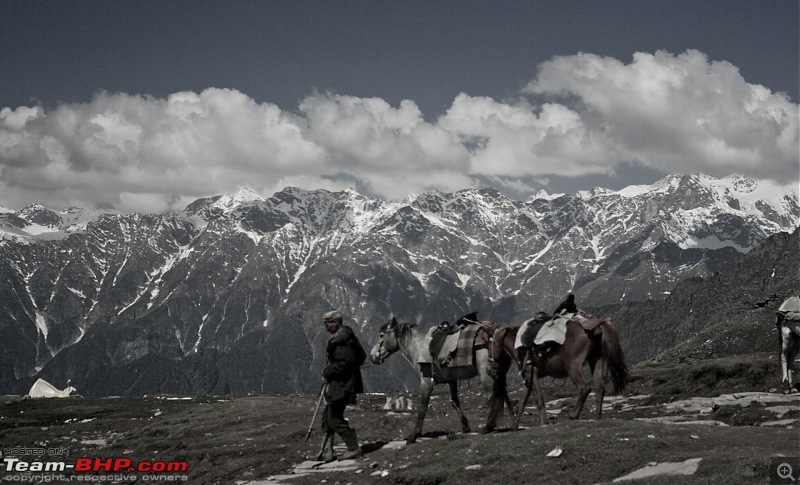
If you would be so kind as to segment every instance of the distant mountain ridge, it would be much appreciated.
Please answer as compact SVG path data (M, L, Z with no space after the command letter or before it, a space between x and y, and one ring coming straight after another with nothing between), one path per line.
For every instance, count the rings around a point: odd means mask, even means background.
M725 263L754 248L775 233L795 231L800 215L797 193L783 193L738 176L720 180L700 175L668 176L656 184L613 191L598 189L573 196L540 194L525 201L512 201L493 189L471 189L449 194L434 191L393 202L369 198L350 190L336 193L288 188L266 199L249 190L198 200L176 215L143 215L73 209L56 213L38 205L0 214L0 339L10 343L0 351L0 391L23 388L34 375L72 380L81 391L94 394L219 393L256 390L287 391L315 389L326 335L319 322L319 314L331 308L341 309L367 344L390 315L434 324L477 309L482 318L514 322L541 309L551 310L567 291L574 291L584 306L664 298L681 279L714 274ZM410 372L400 361L365 372L368 384L403 388Z
M800 228L791 233L777 233L749 253L739 256L723 266L720 271L707 278L694 277L678 283L665 299L605 306L595 310L612 320L621 332L623 345L629 357L635 361L650 360L678 362L761 352L772 353L777 362L777 332L775 326L775 311L788 296L800 294Z

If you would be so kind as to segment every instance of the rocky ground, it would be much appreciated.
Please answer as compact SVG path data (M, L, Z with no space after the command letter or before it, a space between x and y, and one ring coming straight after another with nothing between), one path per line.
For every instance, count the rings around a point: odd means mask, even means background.
M306 459L316 453L320 436L317 421L309 442L304 441L316 401L316 395L268 395L184 397L26 399L6 395L0 404L0 447L5 459L16 458L28 463L74 462L79 458L127 458L133 463L186 462L186 471L155 473L101 470L98 474L60 473L108 483L128 483L132 481L183 481L202 484L388 484L519 483L586 484L630 480L634 483L673 483L679 474L682 483L792 483L791 478L776 476L776 466L784 461L794 466L794 479L800 478L800 394L784 395L779 388L776 358L765 353L741 357L669 364L640 365L633 369L633 379L623 396L607 396L603 420L591 420L594 404L591 395L580 421L566 419L575 389L570 381L548 380L546 394L550 424L542 427L534 420L536 410L529 401L520 431L510 431L511 417L503 416L499 430L488 435L462 434L445 385L435 391L424 427L424 439L410 446L402 440L413 426L412 393L398 392L389 395L365 394L346 414L359 434L365 453L362 458L322 466ZM464 384L462 404L477 431L485 415L485 396ZM20 482L43 476L42 472L9 468L9 460L4 462L0 480ZM512 399L519 399L519 381L512 381Z

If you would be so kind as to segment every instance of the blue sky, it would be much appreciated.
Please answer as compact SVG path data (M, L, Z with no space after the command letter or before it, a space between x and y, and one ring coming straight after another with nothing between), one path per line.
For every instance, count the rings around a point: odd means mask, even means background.
M0 2L0 63L5 71L0 88L0 205L14 209L36 201L56 208L79 204L151 212L179 209L198 197L229 192L244 184L266 196L288 185L336 190L352 187L365 194L393 199L435 188L446 191L491 184L513 198L524 198L543 188L551 193L652 182L668 173L701 172L720 177L733 173L780 182L798 183L798 78L800 71L800 13L797 1L751 2L730 1L674 2L273 1L269 2L55 1Z

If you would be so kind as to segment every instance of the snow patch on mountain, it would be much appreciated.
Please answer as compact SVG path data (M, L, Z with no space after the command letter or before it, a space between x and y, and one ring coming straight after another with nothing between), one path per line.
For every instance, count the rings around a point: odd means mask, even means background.
M211 204L211 207L222 209L224 211L229 211L241 207L242 205L251 204L264 201L264 198L250 188L242 185L235 193L221 196L216 201Z
M5 239L21 242L25 240L31 241L62 240L70 234L85 232L89 223L96 220L103 215L111 214L116 215L122 215L119 211L104 209L96 209L70 208L59 211L54 211L37 204L32 204L22 209L15 211L0 207L0 242ZM9 217L13 217L13 223L9 222Z
M541 194L523 201L510 200L494 189L470 189L452 193L433 191L396 201L375 200L352 191L304 190L290 187L264 199L249 189L197 200L177 214L139 216L79 209L55 212L40 206L0 214L0 234L13 234L17 241L0 242L0 252L8 270L0 288L3 295L20 295L2 303L0 322L27 328L26 335L42 335L47 351L36 338L14 344L37 357L17 361L26 376L59 351L85 336L102 347L115 365L157 353L170 356L214 350L224 354L267 325L270 338L281 338L286 320L299 321L335 306L360 323L391 313L440 321L464 310L499 308L524 314L549 307L567 291L575 291L587 306L622 300L638 301L668 293L678 280L711 274L735 252L748 252L777 231L794 231L800 212L794 191L737 176L719 180L699 175L669 176L655 184L615 190L598 189L573 196ZM281 341L298 355L306 355L305 344L293 337ZM78 231L62 241L40 244L46 235L64 234Z
M538 192L529 198L528 201L538 200L542 200L551 201L566 196L566 194L562 193L549 194L546 190L543 189Z

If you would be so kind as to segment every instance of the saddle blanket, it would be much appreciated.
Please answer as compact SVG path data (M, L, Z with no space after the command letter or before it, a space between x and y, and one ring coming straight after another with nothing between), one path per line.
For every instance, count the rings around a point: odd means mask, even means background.
M504 325L489 321L478 321L479 328L475 337L474 345L476 349L481 347L485 347L490 345L495 332Z
M786 313L793 312L800 312L800 297L796 296L793 296L786 299L781 305L778 310L778 312Z
M441 348L437 354L436 361L442 367L454 367L469 366L473 365L473 353L476 335L481 327L476 324L465 325L460 331L446 336ZM421 357L419 363L432 363L433 357L429 354ZM436 329L435 327L428 332L427 336L430 341Z
M466 325L461 331L447 339L456 341L455 351L447 354L446 356L440 353L440 357L447 360L443 363L450 367L454 367L469 366L473 365L473 354L475 338L480 326L475 324Z
M559 344L564 344L566 333L566 326L570 319L563 316L558 316L545 322L537 333L534 339L534 345L540 345L549 341Z

